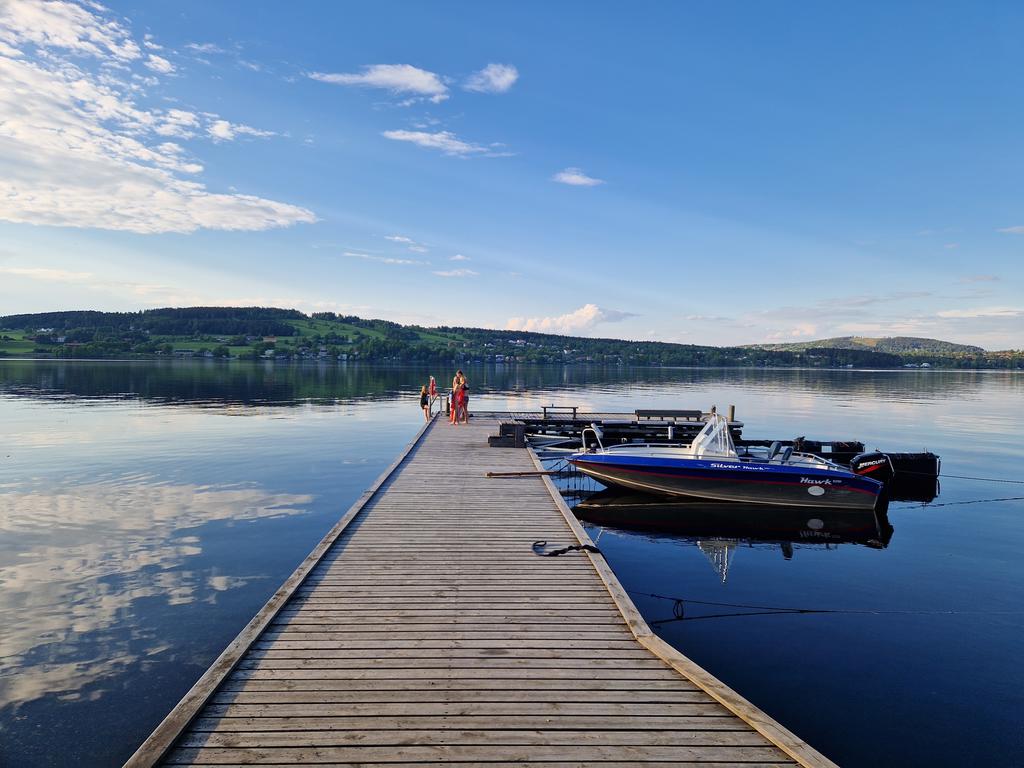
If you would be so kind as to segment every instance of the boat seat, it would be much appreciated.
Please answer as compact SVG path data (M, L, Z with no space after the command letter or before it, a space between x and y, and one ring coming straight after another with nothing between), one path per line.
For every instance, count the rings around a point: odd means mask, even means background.
M788 462L792 455L794 450L793 446L787 446L782 452L781 456L779 460L783 464Z
M770 444L767 456L767 461L771 461L779 452L781 448L781 441L775 441Z

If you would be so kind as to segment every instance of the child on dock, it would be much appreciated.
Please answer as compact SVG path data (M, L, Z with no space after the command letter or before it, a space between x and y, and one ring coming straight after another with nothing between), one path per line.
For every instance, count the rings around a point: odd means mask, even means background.
M420 406L423 411L426 422L430 420L430 397L426 386L421 386L420 399Z

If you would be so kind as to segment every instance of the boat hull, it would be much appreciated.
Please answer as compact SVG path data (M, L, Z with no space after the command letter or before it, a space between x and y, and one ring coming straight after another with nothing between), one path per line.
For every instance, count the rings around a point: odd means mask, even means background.
M872 510L876 507L884 487L880 482L848 473L758 462L742 463L699 459L659 458L594 453L575 455L568 460L579 470L604 484L664 495L763 505L823 507Z

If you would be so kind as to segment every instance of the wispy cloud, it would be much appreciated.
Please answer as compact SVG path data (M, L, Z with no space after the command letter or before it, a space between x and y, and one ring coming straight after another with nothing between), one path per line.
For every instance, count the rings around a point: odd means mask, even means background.
M564 184L574 186L597 186L605 183L603 180L591 177L579 168L573 167L569 167L555 174L552 178L553 181Z
M207 128L209 135L216 141L228 141L233 140L240 135L246 135L261 138L271 137L276 135L274 132L255 128L244 124L234 124L222 119L218 119L213 121Z
M438 103L448 98L448 89L440 76L435 73L406 64L378 64L366 66L361 73L329 73L315 72L307 74L311 79L331 84L385 89L393 94L412 94L425 98L434 103Z
M462 254L456 254L451 256L449 260L452 261L470 261L471 257L466 256Z
M0 7L0 40L16 48L27 43L46 49L63 49L78 55L118 62L131 62L141 58L143 52L125 27L115 19L100 17L81 5L71 2L23 2L5 2Z
M417 253L425 253L429 252L429 248L422 244L406 236L396 235L392 235L388 236L384 236L384 239L403 245L410 251Z
M213 193L193 178L203 167L167 137L192 137L207 118L186 110L143 109L134 101L136 69L148 61L126 27L99 6L56 1L45 2L0 3L0 139L4 142L5 171L0 181L0 220L39 225L102 228L142 233L191 232L201 228L229 230L259 230L317 220L311 210L246 194Z
M218 45L213 43L188 43L185 47L193 52L207 55L228 53L225 49Z
M802 339L813 339L818 333L818 326L812 323L798 323L786 329L768 334L766 338L771 341L792 341Z
M506 93L518 79L519 73L514 65L491 63L482 69L472 74L463 85L464 90L485 93Z
M92 278L92 273L86 272L75 272L62 269L34 267L20 267L0 266L0 273L43 281L56 282L76 282Z
M429 262L419 260L395 258L356 252L347 251L342 254L347 257L361 259L389 265L416 266L422 266L429 265Z
M1024 226L1013 226L1009 227L997 229L1001 233L1014 234L1024 234Z
M959 318L963 319L980 318L1015 318L1024 316L1024 308L1010 307L982 307L980 308L958 309L945 310L937 312L937 316L943 318Z
M412 143L418 146L439 151L446 155L464 157L476 155L481 156L506 156L507 153L495 151L493 148L465 141L457 137L454 133L447 131L441 131L432 133L423 131L389 130L382 133L384 137L392 140Z
M978 274L976 275L968 275L961 278L958 282L969 284L982 283L999 282L999 276L984 274Z
M434 271L433 274L445 278L457 278L474 277L479 275L479 273L470 269L459 268L450 270Z
M160 74L168 74L173 73L175 69L171 62L164 58L154 54L150 54L145 61L145 66L151 70Z
M526 318L518 317L510 318L505 325L507 330L531 331L567 335L575 334L589 330L602 323L612 323L638 316L634 313L602 308L595 304L589 303L574 311L560 316Z

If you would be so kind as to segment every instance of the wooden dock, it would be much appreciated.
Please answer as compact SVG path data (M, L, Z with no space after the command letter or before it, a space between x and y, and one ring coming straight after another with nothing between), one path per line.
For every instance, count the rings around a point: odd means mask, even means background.
M550 547L590 542L547 476L488 478L486 472L527 472L541 468L531 450L487 447L487 435L497 432L497 417L480 414L469 425L453 427L441 418L424 427L399 458L344 516L126 764L130 768L157 765L383 765L408 764L610 766L698 763L833 766L826 758L652 634L601 555L576 551L557 557L538 557L531 548L534 540L547 540Z

